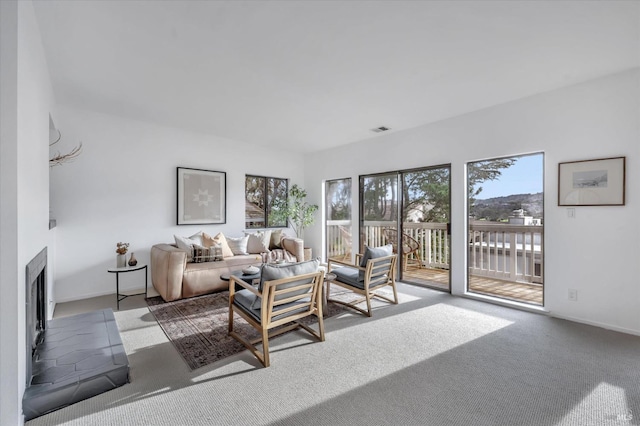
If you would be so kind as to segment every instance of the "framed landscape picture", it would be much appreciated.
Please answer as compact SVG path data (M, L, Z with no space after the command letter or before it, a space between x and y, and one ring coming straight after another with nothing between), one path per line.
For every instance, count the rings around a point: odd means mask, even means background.
M609 158L559 163L558 192L558 206L609 206L625 204L625 157Z
M226 173L222 172L187 168L177 167L177 225L204 224L226 224Z

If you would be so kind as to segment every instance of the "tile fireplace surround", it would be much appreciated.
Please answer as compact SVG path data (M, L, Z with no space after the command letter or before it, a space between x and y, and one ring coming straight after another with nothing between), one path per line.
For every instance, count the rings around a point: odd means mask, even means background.
M98 311L56 319L47 322L41 343L36 347L33 359L32 376L23 398L23 409L26 421L123 385L129 382L129 372L128 359L122 343L113 312L110 308Z

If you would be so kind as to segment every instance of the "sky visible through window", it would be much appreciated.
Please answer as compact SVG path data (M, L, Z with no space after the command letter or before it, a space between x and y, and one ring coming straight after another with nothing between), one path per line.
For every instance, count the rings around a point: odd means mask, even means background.
M535 154L518 157L516 163L503 171L499 179L492 181L486 181L481 184L483 189L476 199L482 200L490 198L505 196L516 194L538 193L543 191L543 154Z

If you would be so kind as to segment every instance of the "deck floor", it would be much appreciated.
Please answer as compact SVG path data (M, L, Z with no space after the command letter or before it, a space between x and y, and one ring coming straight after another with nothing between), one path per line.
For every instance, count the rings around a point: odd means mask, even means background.
M477 293L506 299L541 306L543 305L543 285L514 282L470 275L469 291ZM429 286L445 290L449 290L449 271L442 269L419 268L410 264L402 275L402 280L406 282Z

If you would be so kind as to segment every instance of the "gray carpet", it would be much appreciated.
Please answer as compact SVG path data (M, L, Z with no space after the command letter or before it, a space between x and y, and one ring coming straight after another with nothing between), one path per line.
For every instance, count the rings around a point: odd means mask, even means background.
M264 369L247 351L191 372L146 307L115 313L132 368L130 384L31 421L27 425L245 425L249 424L300 425L595 425L637 424L640 417L640 338L612 331L402 285L400 305L378 304L371 319L351 312L326 320L326 341L321 343L308 338L305 332L294 332L272 341L271 367Z

